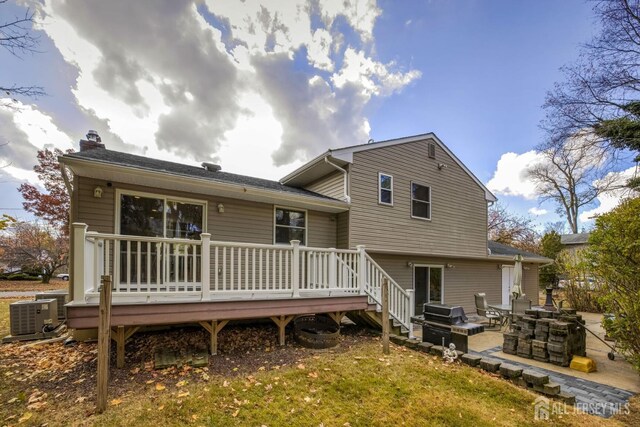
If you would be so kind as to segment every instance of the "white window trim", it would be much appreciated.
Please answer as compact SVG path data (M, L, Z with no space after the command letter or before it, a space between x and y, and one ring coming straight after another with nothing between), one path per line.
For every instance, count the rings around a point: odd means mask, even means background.
M394 179L392 175L386 173L380 172L378 174L378 204L385 206L393 206L394 198ZM386 176L391 178L391 188L389 189L385 189L381 188L381 178L382 176ZM389 203L383 202L381 198L382 190L389 191L391 192L391 202Z
M411 218L426 221L431 221L432 215L432 190L431 186L424 185L414 181L410 181L410 214ZM427 218L422 217L413 215L413 200L424 203L428 203L429 209L429 217ZM425 187L429 189L429 201L427 202L418 199L414 199L413 194L413 184L419 185Z
M162 199L165 207L163 210L163 238L166 237L166 206L167 200L189 203L203 206L203 233L207 233L208 219L208 202L205 200L194 199L161 194L122 189L116 189L115 194L115 225L114 229L116 234L120 234L120 226L121 220L120 216L121 204L121 195L136 196L150 198Z
M418 267L439 268L442 270L441 277L441 299L440 303L444 305L445 297L445 265L435 264L423 264L417 263L413 265L413 272L412 277L413 287L414 293L416 289L415 276L415 268ZM431 289L427 288L427 298L429 301L429 293Z
M308 238L309 220L308 210L289 206L274 205L273 212L273 241L272 239L274 245L290 245L290 242L284 243L276 243L276 228L281 227L299 229L303 227L297 227L282 225L276 225L276 213L277 209L289 210L294 211L300 212L304 212L305 218L304 237L305 241L300 242L300 245L305 246L307 245Z

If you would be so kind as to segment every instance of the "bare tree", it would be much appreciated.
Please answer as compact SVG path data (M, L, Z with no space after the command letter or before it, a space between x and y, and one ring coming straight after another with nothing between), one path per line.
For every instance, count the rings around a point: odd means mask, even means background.
M494 241L519 248L527 251L534 252L538 251L539 235L535 230L531 219L511 213L507 209L503 204L496 203L489 209L488 216L488 239Z
M528 176L536 185L536 190L542 201L550 200L556 204L558 214L565 217L572 233L578 233L578 220L581 209L592 205L601 194L610 190L621 186L615 174L610 173L614 164L614 159L607 148L593 142L591 134L584 133L571 137L566 140L549 145L541 151L542 161L531 166L527 171Z
M5 49L17 58L22 58L24 54L38 53L37 48L39 44L39 37L32 33L32 29L34 22L34 12L28 9L23 16L16 16L8 20L4 20L0 21L0 47ZM14 84L8 84L0 82L0 93L9 97L14 101L16 96L33 97L37 97L45 95L44 89L39 86L21 86ZM0 0L0 7L4 6L8 0Z
M44 226L40 223L20 222L12 222L0 238L0 247L3 251L2 258L3 262L12 267L28 268L42 273L42 283L48 283L57 269L68 264L69 240L57 230L51 227Z
M593 8L601 27L599 33L588 43L582 47L579 60L570 65L563 67L564 81L555 84L553 90L548 93L544 106L546 116L541 125L548 134L548 145L560 146L575 135L590 129L596 128L591 143L609 151L614 151L619 148L634 148L630 141L612 141L614 135L609 132L603 132L602 123L611 120L630 117L637 122L637 117L630 116L629 105L640 98L640 0L595 0ZM640 132L635 132L634 138L640 136Z

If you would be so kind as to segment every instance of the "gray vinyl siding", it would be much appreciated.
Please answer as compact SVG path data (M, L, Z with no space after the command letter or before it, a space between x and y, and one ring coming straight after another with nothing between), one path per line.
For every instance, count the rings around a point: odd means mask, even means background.
M330 197L341 200L343 200L345 196L344 191L344 175L337 171L336 172L329 174L318 180L304 187L305 189Z
M251 243L273 244L274 227L274 205L228 198L181 192L114 182L109 188L104 181L81 177L77 177L77 217L74 221L88 223L89 230L107 233L115 233L115 197L116 189L135 191L207 201L207 232L211 233L211 240ZM334 215L325 212L307 211L308 216L307 237L307 245L318 247L334 247L336 243L336 221ZM93 198L93 189L99 185L103 190L102 198ZM224 213L219 213L217 207L221 202L224 206Z
M341 249L345 249L349 248L349 212L344 212L337 215L337 248Z
M397 283L405 289L413 289L413 268L408 266L409 262L416 264L446 265L451 264L454 268L444 268L444 304L462 306L467 314L476 314L474 293L485 292L488 303L501 303L502 297L502 273L499 267L505 262L492 260L477 260L429 257L410 257L398 255L370 254L375 260ZM524 264L523 277L523 285L525 294L532 300L534 305L537 305L538 267L534 264Z
M456 256L485 256L487 249L487 204L484 190L436 144L436 160L428 157L428 140L362 151L354 153L350 179L351 190L350 245L365 244L368 249L404 252L417 252L433 255ZM415 219L411 217L411 205L410 186L412 181L431 188L431 220ZM378 172L393 175L393 206L379 205L378 200ZM441 170L436 166L443 162L447 167Z

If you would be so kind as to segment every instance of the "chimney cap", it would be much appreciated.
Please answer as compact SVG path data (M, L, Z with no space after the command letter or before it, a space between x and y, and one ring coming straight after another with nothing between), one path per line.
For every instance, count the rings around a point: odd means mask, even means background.
M215 172L217 172L221 170L221 166L220 165L208 162L202 162L202 167L208 171Z
M87 134L86 135L88 141L93 142L101 142L101 139L97 131L93 130L89 130Z

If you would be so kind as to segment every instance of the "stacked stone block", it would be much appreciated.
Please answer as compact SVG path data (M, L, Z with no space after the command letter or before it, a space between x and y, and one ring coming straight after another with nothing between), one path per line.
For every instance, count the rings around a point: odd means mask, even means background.
M511 332L503 334L503 352L543 362L549 362L561 366L569 366L573 355L586 356L586 332L582 318L574 310L568 309L561 313L535 310L526 310L525 315L516 316Z

